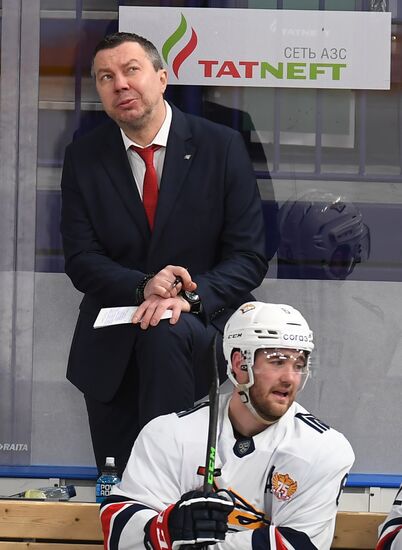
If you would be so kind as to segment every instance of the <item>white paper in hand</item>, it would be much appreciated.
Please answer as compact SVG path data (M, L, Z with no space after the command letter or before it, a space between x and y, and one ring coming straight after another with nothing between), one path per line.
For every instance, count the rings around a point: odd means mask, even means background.
M133 316L137 309L137 306L123 306L125 307L102 308L99 313L92 328L99 328L116 325L123 324L131 323ZM163 315L162 314L162 319L167 319L172 317L172 311L167 309Z

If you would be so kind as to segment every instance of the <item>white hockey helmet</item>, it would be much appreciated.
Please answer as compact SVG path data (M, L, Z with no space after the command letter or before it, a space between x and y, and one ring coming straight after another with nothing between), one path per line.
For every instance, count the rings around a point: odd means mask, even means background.
M296 349L306 352L307 358L307 363L309 367L309 357L314 348L313 334L304 318L299 311L289 305L265 303L256 301L246 303L239 307L237 311L230 317L225 326L223 340L223 349L227 365L227 373L229 378L235 386L247 394L248 400L248 390L254 383L253 368L255 352L260 349L265 348ZM231 366L231 356L234 349L239 349L244 358L248 373L248 382L244 384L239 384L233 374ZM308 372L304 382L307 380Z

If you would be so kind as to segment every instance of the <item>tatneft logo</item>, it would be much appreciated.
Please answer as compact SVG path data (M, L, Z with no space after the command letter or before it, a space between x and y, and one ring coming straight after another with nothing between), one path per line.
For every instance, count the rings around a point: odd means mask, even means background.
M307 80L316 81L323 78L340 82L343 70L347 68L347 49L343 47L335 48L321 48L316 50L310 47L298 46L300 47L283 46L283 60L275 63L265 59L256 60L248 59L219 59L217 55L215 59L197 59L193 61L198 64L202 79L218 78L224 81L235 79L255 79L264 80L268 79L283 80ZM179 70L183 63L189 58L196 48L198 43L198 37L193 27L191 27L191 37L170 63L169 56L173 47L180 42L189 27L186 19L182 13L179 25L172 35L165 41L162 47L162 55L167 65L171 65L174 74L179 80Z
M237 61L229 60L219 61L221 60L198 60L198 64L203 67L203 78L215 78L230 77L236 79L242 78L247 79L258 78L262 80L272 77L278 80L318 80L320 75L324 75L334 81L339 81L341 78L341 70L347 67L346 63L286 62L279 62L275 65L271 64L267 61L259 61L241 60Z
M178 78L179 69L185 60L190 56L197 46L198 38L196 33L192 27L191 29L192 33L189 41L174 58L171 64L174 74ZM164 43L162 49L162 55L166 63L168 64L168 60L169 54L172 49L182 38L186 32L188 27L187 21L182 13L181 16L181 21L178 27L175 31Z
M28 451L28 444L24 443L10 443L2 442L4 443L0 443L0 451L12 451L17 452Z

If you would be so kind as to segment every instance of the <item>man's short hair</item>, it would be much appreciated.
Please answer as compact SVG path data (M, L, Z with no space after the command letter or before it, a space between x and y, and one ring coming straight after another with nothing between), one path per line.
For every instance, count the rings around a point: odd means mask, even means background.
M126 42L131 42L138 43L144 50L151 62L156 72L157 71L163 68L163 63L160 55L154 44L147 39L134 33L124 32L116 32L105 36L97 45L95 48L92 59L91 72L92 76L94 76L93 66L95 57L98 52L102 50L114 48Z

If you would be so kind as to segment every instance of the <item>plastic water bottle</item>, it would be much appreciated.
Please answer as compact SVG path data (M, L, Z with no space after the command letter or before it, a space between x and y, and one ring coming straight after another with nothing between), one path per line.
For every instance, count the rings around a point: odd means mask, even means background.
M107 457L105 465L102 469L101 474L97 481L96 486L96 502L100 503L104 501L106 497L110 495L113 486L120 481L120 479L117 474L117 470L115 466L115 461L114 457Z
M65 486L57 486L43 487L36 489L29 489L25 491L12 496L11 498L43 499L45 500L62 501L66 501L75 496L76 496L76 491L74 485L69 485Z

